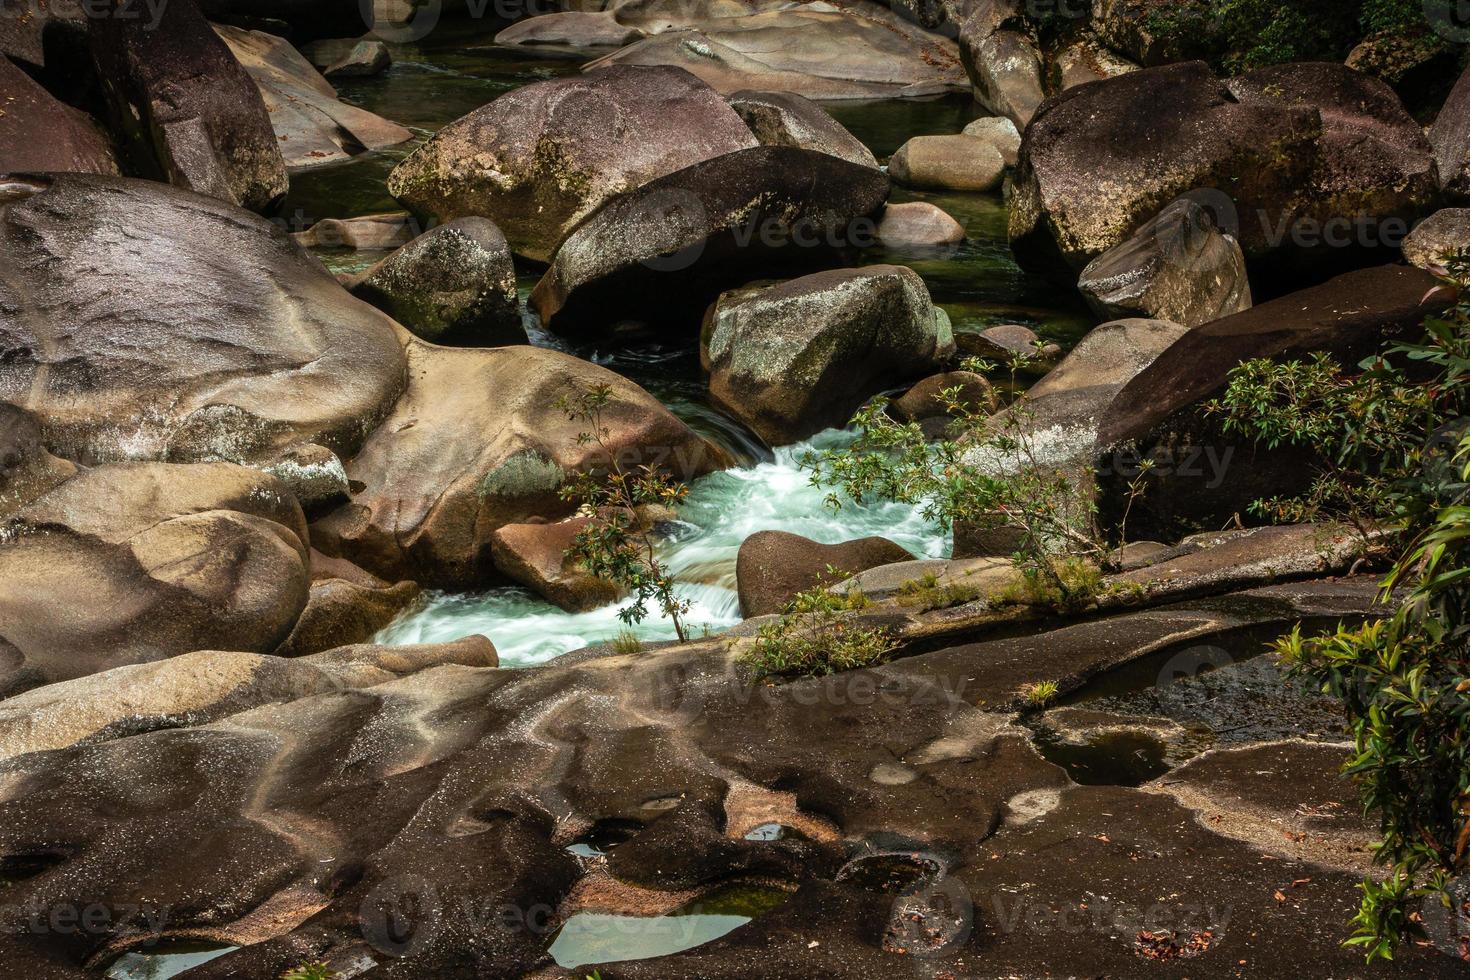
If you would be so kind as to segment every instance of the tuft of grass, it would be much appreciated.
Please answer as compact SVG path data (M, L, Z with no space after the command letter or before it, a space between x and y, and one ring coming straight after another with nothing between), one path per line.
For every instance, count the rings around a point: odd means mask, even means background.
M897 645L889 630L858 626L844 617L843 613L867 604L866 596L859 592L836 594L817 588L796 595L778 621L759 627L753 648L741 660L756 678L818 676L876 665L884 661Z
M1056 681L1047 680L1031 683L1023 686L1020 691L1027 704L1034 707L1043 707L1055 700L1059 692L1059 686Z
M336 977L336 973L330 969L325 962L316 961L301 964L289 970L281 975L280 980L332 980Z
M924 611L948 608L976 600L982 596L978 587L962 583L940 584L935 573L929 572L916 579L909 580L901 584L897 592L897 600L901 605L917 607Z
M643 641L632 629L626 629L619 632L610 642L610 646L617 654L628 655L639 653L643 648Z
M1023 605L1066 611L1085 605L1099 594L1103 580L1102 570L1094 563L1084 559L1074 557L1052 560L1050 574L1044 575L1029 567L1021 567L1022 576L1002 590L990 596L989 601L993 608Z

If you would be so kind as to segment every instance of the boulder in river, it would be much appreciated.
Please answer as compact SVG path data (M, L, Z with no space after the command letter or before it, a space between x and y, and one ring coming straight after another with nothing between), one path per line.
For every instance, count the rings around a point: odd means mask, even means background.
M390 583L344 560L328 558L313 549L310 554L311 585L307 603L287 639L273 652L280 657L298 657L369 640L412 605L422 595L419 586L410 580Z
M874 536L832 544L823 544L795 534L781 531L761 531L747 537L739 547L736 571L741 609L744 616L755 617L781 612L797 593L833 585L857 573L877 566L909 561L913 558L904 548L884 538Z
M1100 317L1111 318L1138 316L1169 320L1190 327L1247 309L1251 304L1251 293L1244 256L1234 236L1216 225L1216 217L1208 207L1185 194L1139 228L1130 239L1097 257L1084 268L1077 286Z
M0 697L55 681L80 677L119 665L159 660L205 646L270 653L286 639L308 598L306 526L300 507L282 484L261 472L227 463L185 464L123 463L82 471L11 516L0 536Z
M0 396L35 414L51 452L82 463L126 459L272 461L294 445L317 444L347 459L393 404L406 381L398 328L389 318L344 292L332 276L269 221L220 201L154 182L75 174L10 180L0 198Z
M901 422L921 422L931 419L948 417L950 413L946 401L945 392L958 389L957 402L967 411L978 414L991 410L995 401L992 386L984 376L970 371L959 370L935 374L917 383L901 396L889 402L889 413Z
M256 211L266 210L287 192L287 176L282 154L266 108L253 81L210 26L192 0L171 0L158 8L156 21L116 16L92 17L88 26L91 54L110 111L112 130L123 142L131 170Z
M960 134L956 135L920 136L909 139L893 155L889 162L889 173L897 183L911 187L927 189L985 192L999 187L1004 174L1005 164L1002 154L991 142L978 137Z
M721 296L706 320L702 357L710 373L710 397L772 445L790 444L832 426L842 426L872 394L934 369L954 352L949 323L934 307L921 277L906 267L879 265L818 273L772 286L732 291Z
M984 140L992 145L1000 153L1007 167L1014 167L1018 161L1021 136L1014 122L1008 118L1000 116L978 118L967 124L962 131L963 135L970 136Z
M808 149L783 146L762 146L719 156L652 181L633 192L609 201L571 233L529 299L545 324L558 331L603 330L623 319L688 327L720 292L772 273L836 265L843 250L873 244L876 220L890 186L883 172Z
M324 39L305 46L301 51L326 79L375 76L387 70L392 65L392 56L384 41L366 38L349 38L345 39Z
M313 524L313 545L326 554L347 559L386 580L411 579L429 587L472 588L494 579L490 541L496 529L533 518L568 515L573 507L556 492L573 469L607 470L608 461L597 445L578 441L590 423L569 419L558 400L604 383L612 390L601 421L616 462L627 470L642 464L660 466L680 480L688 480L728 464L724 453L693 432L643 389L603 368L553 350L524 346L483 349L443 348L413 339L407 343L410 382L406 393L347 466L347 475L361 487L347 504Z
M1219 527L1254 500L1303 490L1315 474L1309 452L1294 445L1273 450L1219 431L1219 421L1203 417L1198 406L1223 390L1230 370L1243 361L1261 357L1283 361L1324 353L1349 366L1379 351L1386 341L1416 337L1426 316L1441 310L1450 302L1443 292L1430 296L1437 279L1418 268L1390 265L1356 271L1191 329L1118 392L1101 415L1096 449L1100 504L1105 521L1117 520L1140 460L1153 460L1145 495L1133 506L1128 525L1131 535L1166 540L1200 528Z
M106 174L118 174L117 160L109 139L88 115L59 101L5 56L0 55L0 106L4 107L0 120L0 172L80 172Z
M578 76L533 83L512 91L445 127L393 170L388 179L388 191L415 212L442 221L473 215L495 220L517 254L547 262L572 229L610 198L637 190L652 180L720 155L757 145L756 139L727 102L697 78L678 68L619 67Z
M494 39L496 44L513 46L562 45L577 48L620 47L642 38L644 33L636 27L620 23L612 10L585 11L581 10L564 10L519 20L499 32Z
M575 517L560 522L531 524L507 524L493 534L490 544L495 569L503 575L569 612L585 611L616 602L626 591L615 583L593 576L567 555L579 533L591 525L592 518Z
M928 202L915 201L886 205L876 231L877 238L885 245L892 247L937 247L956 244L966 238L964 226L945 211Z
M1012 120L1020 130L1028 125L1045 97L1040 54L1030 37L1017 27L1020 16L1017 0L977 0L959 31L959 43L965 67L973 84L975 99L991 112Z
M1445 192L1458 201L1470 201L1470 68L1466 68L1438 115L1429 133L1441 186Z
M340 101L335 90L287 40L264 32L217 25L215 29L258 87L288 167L299 169L344 161L359 153L394 146L414 138L411 131L378 115Z
M1425 136L1387 85L1337 65L1283 65L1220 81L1201 61L1144 70L1072 89L1049 101L1028 129L1021 150L1010 219L1010 236L1019 261L1031 268L1078 270L1094 257L1123 242L1170 201L1187 192L1210 188L1217 197L1221 227L1232 227L1248 258L1283 249L1348 261L1356 251L1331 245L1374 246L1380 241L1359 241L1361 227L1390 229L1390 222L1407 222L1425 208L1434 193L1433 163Z
M363 273L350 288L353 294L382 309L410 331L425 340L488 345L524 341L513 261L505 237L491 220L469 217L456 219L425 232Z
M1444 270L1450 255L1462 252L1470 252L1470 208L1447 208L1436 212L1417 225L1403 242L1403 257L1413 265L1428 271Z
M782 92L739 91L730 96L728 101L762 145L794 146L829 154L862 166L877 167L877 162L871 151L816 103L798 94Z

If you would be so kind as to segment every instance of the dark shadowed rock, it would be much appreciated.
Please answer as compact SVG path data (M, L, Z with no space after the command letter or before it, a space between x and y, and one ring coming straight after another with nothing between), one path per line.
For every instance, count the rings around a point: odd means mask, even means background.
M859 165L877 167L877 162L871 151L817 104L797 93L741 91L730 96L728 101L762 145L794 146L829 154Z
M87 115L57 100L6 57L0 54L0 101L4 114L0 116L0 172L80 172L106 174L118 174L117 162L109 140Z
M1427 271L1444 270L1449 256L1461 252L1470 252L1470 208L1446 208L1435 213L1416 226L1403 242L1403 257L1412 264Z
M482 584L492 576L490 541L497 528L533 517L566 515L572 507L556 494L570 470L608 465L599 448L577 441L590 424L568 419L557 400L601 383L611 386L611 399L602 416L608 443L624 468L645 464L666 466L678 479L687 480L725 465L724 454L686 427L644 390L600 367L556 351L525 346L484 349L443 348L412 339L407 345L410 384L390 415L346 466L349 478L363 486L350 502L313 525L313 544L325 554L345 558L386 579L410 579L428 585L465 588Z
M467 216L428 230L362 274L350 291L383 310L416 335L426 340L484 344L524 342L513 261L507 242L493 221Z
M113 130L123 142L132 170L254 210L264 210L285 194L287 187L285 164L267 112L255 84L205 20L192 0L173 0L160 7L156 25L139 18L103 17L89 19L89 37L92 55L110 110Z
M1364 222L1410 220L1426 206L1434 191L1428 142L1387 85L1337 65L1292 65L1260 70L1222 83L1201 61L1145 70L1069 90L1047 103L1023 140L1009 230L1019 260L1033 268L1055 268L1060 261L1075 270L1122 241L1179 195L1207 187L1219 225L1233 231L1248 257L1285 249L1348 262L1354 250L1329 247Z
M687 326L722 291L750 282L775 269L808 268L834 264L838 250L870 242L890 183L882 172L809 150L782 146L762 146L718 157L658 179L604 205L569 236L531 295L531 304L553 329L606 328L621 318Z
M956 333L956 340L959 353L964 356L971 356L994 361L1004 366L1014 358L1023 358L1038 368L1048 366L1061 352L1060 347L1052 343L1043 343L1037 333L1029 327L1019 324L1003 324L973 332L968 331Z
M1104 318L1140 316L1169 320L1190 327L1247 309L1252 303L1244 256L1234 236L1218 227L1213 213L1187 195L1175 201L1144 225L1128 240L1096 258L1082 271L1078 287L1094 310Z
M975 99L989 111L1012 120L1020 129L1024 129L1045 97L1041 56L1028 30L1020 4L1012 0L975 0L958 29L959 47L964 66L973 86Z
M1000 150L988 140L973 136L961 134L912 137L894 153L888 164L890 174L897 183L916 188L969 191L989 191L998 187L1004 174L1005 162Z
M0 694L13 694L45 683L83 676L118 665L159 660L205 646L269 653L286 638L307 600L306 527L299 506L279 482L257 471L225 463L188 465L143 463L108 465L81 472L15 514L6 523L0 545L0 649L12 651L0 661Z
M1093 0L1091 22L1099 37L1113 50L1142 65L1152 67L1204 57L1211 53L1206 39L1196 30L1156 30L1156 18L1165 18L1179 6L1172 0Z
M882 537L870 537L832 544L823 544L798 535L780 531L762 531L747 537L741 545L737 557L738 590L743 615L753 617L780 612L798 592L832 585L860 572L877 566L909 561L913 558L905 549Z
M886 205L876 231L879 241L889 246L938 247L958 243L965 239L965 229L957 220L933 204L917 201Z
M34 415L10 403L0 401L0 519L8 517L74 475L77 470L75 464L52 455L46 448L41 425Z
M1470 200L1470 68L1466 68L1435 120L1429 136L1437 166L1441 188L1458 200Z
M69 63L71 55L78 51L86 51L86 18L79 0L28 0L23 4L8 6L0 18L0 53L15 62L41 68L49 67L60 68L56 56L60 50L62 64Z
M511 25L495 35L495 43L505 45L564 45L572 47L620 47L637 40L644 35L639 28L619 23L613 11L589 11L567 10L526 18Z
M1203 415L1199 405L1222 391L1229 371L1241 361L1257 358L1288 360L1326 353L1348 366L1378 351L1387 340L1417 336L1426 315L1444 308L1449 299L1442 293L1427 297L1437 280L1420 269L1395 265L1350 272L1323 284L1192 329L1119 392L1104 412L1097 440L1099 501L1105 521L1118 520L1140 459L1154 459L1145 494L1133 507L1129 521L1130 534L1167 540L1200 528L1220 527L1255 500L1304 491L1317 471L1310 450L1295 445L1272 449L1221 431L1219 420Z
M365 110L340 101L331 85L285 39L258 31L216 25L216 30L258 87L287 165L294 169L343 161L366 150L379 150L409 141L414 135L408 129Z
M526 587L564 610L575 612L596 608L616 601L626 593L614 583L592 576L566 554L573 545L576 535L590 525L590 519L578 517L556 523L512 524L499 528L491 537L490 548L496 570L511 580Z
M356 37L373 28L376 19L375 10L385 10L389 5L381 4L364 9L359 3L345 3L340 0L201 0L200 7L208 18L215 23L254 25L269 23L289 25L293 36L299 41ZM384 16L384 26L391 31L393 16Z
M310 556L312 580L307 603L288 638L274 653L282 657L297 657L369 640L418 599L422 591L416 583L405 581L390 583L339 559L330 559L313 550Z
M152 182L82 175L60 175L18 183L0 210L0 395L37 415L51 451L79 462L148 458L185 461L222 458L267 463L292 446L313 442L345 458L351 455L401 392L405 378L403 354L393 321L344 292L330 274L269 221L219 201Z
M920 276L905 267L883 265L819 273L769 287L733 291L722 295L710 313L701 355L710 373L710 392L714 402L740 419L771 445L785 445L846 421L872 394L936 367L955 349L948 322L934 307Z
M520 87L445 127L389 174L388 191L414 211L444 221L475 214L495 221L517 253L546 262L573 228L609 198L634 191L650 181L712 157L757 145L754 136L722 98L697 78L678 68L620 68Z
M381 40L355 39L328 39L312 43L302 49L314 67L327 79L375 76L387 70L392 64L392 54Z

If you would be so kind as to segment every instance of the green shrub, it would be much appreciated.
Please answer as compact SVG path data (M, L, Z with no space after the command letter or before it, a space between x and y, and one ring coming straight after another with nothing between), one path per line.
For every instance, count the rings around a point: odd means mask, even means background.
M814 589L796 595L778 621L759 627L752 649L741 660L755 678L774 677L818 676L876 665L884 661L897 646L892 634L884 629L859 626L843 615L853 608L853 598L819 589Z

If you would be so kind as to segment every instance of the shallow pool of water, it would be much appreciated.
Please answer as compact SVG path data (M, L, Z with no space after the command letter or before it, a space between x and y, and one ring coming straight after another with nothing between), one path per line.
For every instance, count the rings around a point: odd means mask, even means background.
M161 941L151 947L128 952L113 962L105 974L106 980L165 980L239 948L229 945L188 940Z
M718 889L665 916L646 917L583 912L572 915L558 932L549 950L559 966L570 969L592 963L609 963L652 958L681 952L718 939L786 902L791 894L783 889L751 885L729 885Z

